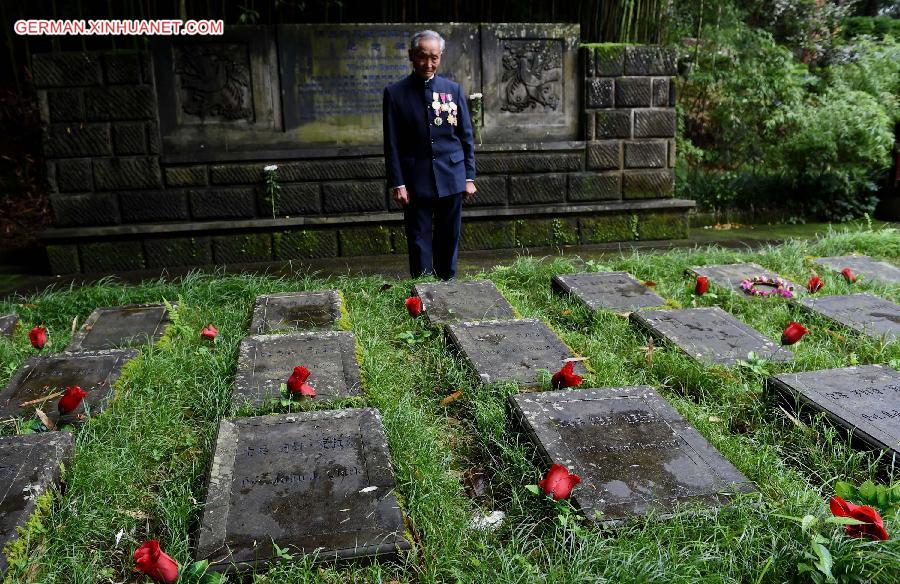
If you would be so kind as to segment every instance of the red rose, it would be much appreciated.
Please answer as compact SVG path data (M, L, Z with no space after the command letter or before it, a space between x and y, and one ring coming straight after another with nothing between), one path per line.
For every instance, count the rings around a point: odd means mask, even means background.
M708 277L704 276L698 276L696 280L695 289L695 294L700 295L704 295L708 290L709 285L709 281Z
M167 584L174 584L178 578L178 565L172 558L162 551L157 540L147 540L134 553L134 557L137 569L148 576L155 581Z
M552 376L551 385L554 389L561 389L581 385L583 378L573 372L574 362L570 361L565 363L561 369Z
M76 385L71 387L66 387L64 394L60 399L58 403L58 409L60 414L64 415L73 412L81 403L87 394L83 389Z
M216 328L213 324L209 324L201 330L201 338L209 340L214 340L218 334L218 330Z
M807 284L807 289L809 293L815 293L823 289L825 285L823 280L817 276L812 276L809 280Z
M842 274L849 283L856 283L857 277L849 267L846 268L842 269L840 273Z
M291 394L312 397L316 397L316 393L313 387L306 383L306 381L310 375L310 371L304 366L296 366L293 371L287 382L288 388Z
M803 336L809 332L808 329L799 323L791 321L787 327L783 332L781 339L782 345L792 345L799 341Z
M573 488L580 483L581 479L578 475L571 474L565 466L554 463L545 476L538 484L545 495L552 495L555 500L565 499L569 497Z
M884 527L882 518L875 509L869 506L860 506L846 501L836 496L831 498L829 503L832 514L838 517L849 517L866 523L856 525L846 525L845 530L847 535L855 537L863 537L867 536L873 539L883 541L888 539L888 534Z
M411 317L417 317L421 314L423 310L422 303L420 297L413 296L406 299L405 303L408 311Z
M45 346L47 338L47 329L41 326L34 326L28 334L29 339L33 347L40 350Z

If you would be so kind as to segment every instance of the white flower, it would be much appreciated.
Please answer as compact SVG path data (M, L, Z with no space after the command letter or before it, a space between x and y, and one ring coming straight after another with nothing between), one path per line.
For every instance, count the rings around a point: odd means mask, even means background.
M483 96L483 94L481 93L474 93L469 96L470 99L481 99Z
M277 170L279 165L275 164L271 164L273 165L269 165L265 166L263 170L267 172L272 172Z
M486 516L481 516L479 512L472 520L470 524L470 528L476 530L492 530L498 528L501 524L505 517L505 513L502 511L495 511Z

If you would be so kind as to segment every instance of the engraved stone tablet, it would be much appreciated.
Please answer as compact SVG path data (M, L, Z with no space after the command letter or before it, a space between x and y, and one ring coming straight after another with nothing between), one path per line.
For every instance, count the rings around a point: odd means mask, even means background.
M562 274L553 277L552 284L556 291L572 295L585 305L592 311L605 310L621 313L629 313L640 308L663 306L665 300L626 272L590 272L592 273Z
M85 404L93 415L99 412L112 392L114 383L118 378L124 364L139 353L134 349L118 349L116 350L86 351L71 353L62 352L31 357L15 372L4 390L0 394L0 420L15 417L31 418L36 408L42 409L52 421L72 422L85 412ZM56 405L65 387L78 385L88 393L76 410L60 418Z
M307 382L316 390L317 396L313 399L321 401L358 395L360 390L360 376L355 354L355 338L352 333L343 331L325 331L274 335L247 336L240 345L233 401L235 406L248 405L259 408L271 399L280 397L280 384L286 383L294 368L300 365L307 367L311 374Z
M151 305L136 305L102 308L94 310L77 333L73 337L66 351L98 350L132 346L148 343L153 344L162 337L169 322L168 312L164 304L155 304Z
M538 386L541 381L540 369L548 370L551 375L561 368L565 360L575 356L562 340L542 321L535 319L520 319L448 324L446 329L450 342L464 357L474 369L482 382L514 381L524 386ZM575 372L581 376L586 371L580 363L575 363Z
M572 390L515 394L509 396L510 403L524 429L535 444L545 464L560 463L583 479L573 492L572 498L588 519L603 524L614 524L630 517L644 515L652 510L665 513L671 512L678 503L696 500L715 506L727 500L730 493L755 491L755 486L713 447L664 400L649 386Z
M732 365L747 358L750 352L754 352L758 358L781 362L793 360L793 354L718 307L644 311L633 312L630 317L633 322L659 340L672 343L697 361L706 364Z
M17 527L24 527L35 508L38 498L60 479L60 465L70 458L74 450L74 435L69 432L49 432L36 434L4 437L0 438L0 492L3 496L0 500L0 549L18 537ZM0 553L0 575L4 574L8 566L5 554Z
M900 268L884 261L877 261L868 256L835 256L819 258L813 262L838 273L845 268L849 267L857 276L862 276L867 280L890 284L900 283Z
M873 448L890 451L895 458L900 456L900 373L891 367L878 365L861 366L778 375L767 379L767 391L776 391L792 403L797 399L803 405L825 414L827 418L839 426L851 431L854 436Z
M800 305L815 313L842 325L877 339L884 338L888 341L894 341L900 334L900 306L885 299L867 294L853 294L851 295L817 296L808 296L800 301Z
M292 292L257 296L250 329L251 334L264 334L280 330L297 331L332 327L341 316L341 297L337 290L314 292Z
M9 337L13 335L18 325L19 321L18 315L11 314L0 316L0 336L5 336Z
M730 289L736 292L749 297L741 288L740 284L743 280L759 276L775 279L782 276L755 263L739 263L735 264L729 264L702 266L694 266L687 271L695 276L705 276L709 278L710 282L719 286ZM792 281L783 278L788 284L793 286L793 296L800 296L805 290L802 286L798 286ZM756 288L764 291L774 288L757 284Z
M208 481L206 502L199 532L198 559L210 559L212 569L244 571L265 566L276 559L273 543L291 553L308 554L318 550L318 559L359 558L392 553L410 548L403 536L403 518L393 492L395 486L384 429L378 412L372 407L222 420L220 425Z
M461 281L415 284L412 292L422 300L425 315L431 325L438 325L453 322L506 319L516 318L512 308L492 282L485 280Z

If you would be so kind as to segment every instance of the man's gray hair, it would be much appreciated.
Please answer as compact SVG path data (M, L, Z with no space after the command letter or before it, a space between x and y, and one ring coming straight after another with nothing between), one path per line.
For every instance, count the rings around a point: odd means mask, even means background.
M426 39L433 39L439 41L440 49L441 53L443 53L445 46L445 40L438 32L426 29L416 32L412 37L410 41L410 51L415 52L418 47L421 40Z

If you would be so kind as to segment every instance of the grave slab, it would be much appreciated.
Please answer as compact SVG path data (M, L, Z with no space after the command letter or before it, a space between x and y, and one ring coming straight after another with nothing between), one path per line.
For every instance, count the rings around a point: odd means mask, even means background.
M657 307L665 304L665 300L639 281L626 272L593 272L589 273L563 274L553 276L552 285L555 291L573 296L594 312L605 310L625 314L630 313L640 308Z
M862 276L867 280L890 284L900 283L900 268L884 261L878 261L868 256L854 256L835 256L819 258L813 261L817 264L837 273L848 267L858 276Z
M560 463L583 479L573 492L573 499L587 519L605 525L614 525L635 516L645 515L652 510L666 514L672 512L677 504L694 500L713 506L723 504L735 493L755 492L755 486L711 445L663 399L649 386L634 386L515 394L508 396L512 409L523 428L535 444L545 464Z
M207 485L207 498L199 531L197 559L208 559L216 571L244 571L263 567L276 559L273 543L294 553L308 554L318 550L318 560L361 558L393 553L410 548L403 536L403 518L393 493L395 486L387 441L379 414L372 407L222 420L220 425Z
M515 314L511 306L492 282L487 280L461 281L433 283L423 283L414 285L413 294L421 299L427 320L432 325L441 325L451 322L466 322L484 320L514 319Z
M695 266L688 269L688 273L694 276L705 276L714 284L721 287L730 289L740 295L750 297L740 288L740 284L743 280L757 276L775 279L780 277L793 287L794 296L799 296L804 292L804 288L772 271L766 269L755 263L737 263L735 264L728 264L701 266Z
M31 418L36 408L41 408L54 423L75 421L84 413L86 404L92 414L99 413L112 393L114 384L126 362L135 357L139 353L134 348L96 351L63 352L31 357L14 373L6 387L0 394L0 419L18 417ZM75 411L60 418L57 408L59 397L66 387L76 385L86 391L87 395ZM46 400L41 398L61 393Z
M851 294L853 295L810 296L800 300L799 305L814 313L824 317L836 323L877 339L884 338L888 341L896 340L900 332L900 306L885 299L867 294Z
M277 331L299 331L330 328L341 318L342 303L340 293L336 290L309 292L295 292L261 295L256 298L250 329L251 334L266 334Z
M4 437L0 438L0 490L3 494L0 500L0 550L13 540L18 538L17 528L24 528L36 505L39 497L60 480L60 465L68 461L74 452L74 435L69 432L47 432L36 434ZM0 575L4 574L8 566L5 554L0 553Z
M307 383L317 390L315 400L322 401L359 395L360 389L360 376L356 356L355 336L345 331L323 331L298 333L248 336L241 342L234 388L233 406L247 405L258 408L272 399L280 397L280 384L286 383L294 368L299 365L307 367L311 373Z
M164 304L145 304L98 308L94 310L73 338L66 350L71 352L76 351L109 349L156 343L163 335L170 321L167 309Z
M484 384L502 381L514 381L525 387L539 386L541 381L540 369L548 370L551 375L559 370L567 359L574 357L568 346L543 322L537 319L519 319L476 322L452 323L447 325L446 332L451 343L470 365ZM587 372L579 361L574 368L576 374L583 375Z
M750 352L754 352L758 358L779 362L792 361L793 354L725 311L718 307L644 311L633 312L630 317L633 323L660 341L671 343L699 362L709 365L732 365L747 358Z
M783 374L769 378L766 385L767 391L777 394L790 403L799 401L800 405L822 413L834 424L849 431L857 438L873 449L886 450L892 453L894 459L900 458L900 373L891 367L879 365L866 365L791 374Z
M12 337L19 323L19 317L14 314L0 316L0 336Z

